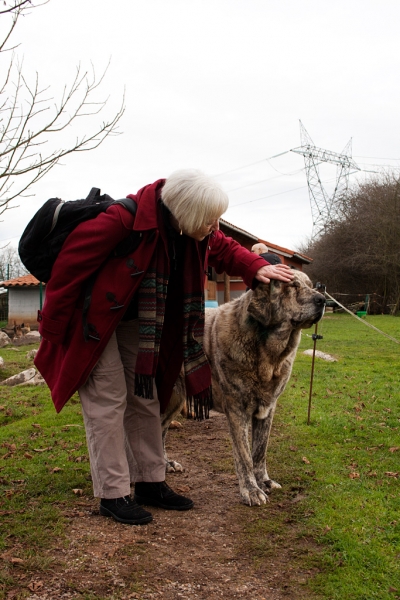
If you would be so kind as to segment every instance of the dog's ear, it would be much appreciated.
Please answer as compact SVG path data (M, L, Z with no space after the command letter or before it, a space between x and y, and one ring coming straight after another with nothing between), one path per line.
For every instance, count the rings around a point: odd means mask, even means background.
M252 294L252 298L248 306L247 312L256 320L266 327L269 325L271 317L270 285L271 284L266 284L260 283L257 287Z

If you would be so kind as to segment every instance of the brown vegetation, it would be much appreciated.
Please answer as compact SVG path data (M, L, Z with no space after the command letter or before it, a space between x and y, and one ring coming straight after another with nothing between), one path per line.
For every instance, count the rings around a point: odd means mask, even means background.
M373 301L369 308L369 312L377 314L390 312L394 315L400 308L400 179L392 174L386 174L363 184L359 184L340 199L340 219L327 225L324 233L317 239L312 241L304 251L315 260L306 270L313 281L320 281L327 285L328 292L335 297L335 293L348 294L369 295Z

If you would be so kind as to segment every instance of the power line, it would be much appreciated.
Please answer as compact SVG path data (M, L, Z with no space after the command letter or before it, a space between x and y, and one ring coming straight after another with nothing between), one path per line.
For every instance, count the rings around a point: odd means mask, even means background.
M359 156L353 158L362 158L378 160L387 160L400 161L400 158L399 158L377 157Z
M235 168L225 172L218 174L217 174L212 177L220 177L236 171L241 170L272 159L283 155L290 152L290 150L288 150L281 153L275 155L247 165Z
M244 202L237 204L233 205L229 205L229 208L233 208L246 204L269 198L280 195L286 194L307 187L308 186L304 185L302 186L281 192L259 198L252 200L248 200Z
M252 200L248 200L239 204L229 205L229 208L235 208L235 207L250 203L255 202L259 200L267 199L278 195L282 195L290 192L299 190L309 186L304 185L297 188L292 188L292 189L277 193L266 196ZM333 179L326 180L326 183L330 183L336 180L336 178L331 178ZM305 169L300 169L303 170Z
M270 162L270 165L279 175L244 185L227 191L229 193L237 191L262 183L284 176L291 176L306 169L304 168L287 173L283 173L279 171ZM224 176L231 173L251 167L264 162L269 162L273 159L285 155L293 150L288 150L283 152L282 152L261 160L214 175L215 178ZM233 208L273 197L302 189L307 186L300 186L300 187L262 197L252 200L247 200L238 204L230 205L230 208ZM364 166L386 167L396 169L400 168L393 165L384 165L377 163L363 163ZM358 158L363 158L379 160L400 160L400 159L372 157L363 157L359 156ZM369 171L366 169L357 169L362 172L369 172L378 173L375 171Z
M381 168L387 168L399 170L400 166L392 165L388 164L372 163L358 163L365 166L373 166ZM361 169L361 170L366 172L370 172L365 169Z
M253 163L252 163L235 168L225 172L213 175L216 178L221 177L228 174L260 164L266 161L268 162L273 159L282 156L292 151L290 149L267 158L262 159ZM400 161L400 158L388 158L372 157L368 157L358 156L358 158L363 158L379 160L387 160ZM387 167L398 168L393 165L382 165L378 163L362 163L368 166L374 166ZM281 173L272 164L270 165L276 172ZM294 171L293 173L299 172L305 169L301 169L298 171ZM285 173L284 173L281 175L290 175ZM366 169L359 169L364 171ZM267 181L266 179L262 181ZM235 190L230 191L236 191L236 187Z
M272 177L243 185L243 186L229 190L227 190L227 193L229 193L243 189L260 183L264 183L273 179L278 178L282 176L291 176L300 172L304 170L304 168L287 173L281 173Z

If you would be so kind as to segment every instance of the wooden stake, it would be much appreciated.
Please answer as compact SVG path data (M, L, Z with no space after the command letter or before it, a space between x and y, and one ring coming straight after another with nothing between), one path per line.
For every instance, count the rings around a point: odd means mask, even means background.
M308 410L308 416L307 423L309 426L310 422L311 409L312 393L313 382L314 370L315 356L317 339L321 339L323 337L317 335L318 325L318 323L316 323L315 328L315 332L312 337L314 341L312 360L311 378L310 383L309 399Z

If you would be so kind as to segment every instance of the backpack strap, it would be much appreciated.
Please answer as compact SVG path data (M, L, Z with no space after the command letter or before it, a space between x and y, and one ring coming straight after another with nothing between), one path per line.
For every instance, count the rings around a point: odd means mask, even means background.
M99 188L93 187L90 191L86 199L88 201L93 201L95 198L100 197L101 191Z
M137 211L137 204L133 199L129 198L122 198L124 199L119 199L114 201L115 204L120 204L124 206L133 216L135 216ZM95 189L97 188L92 188Z
M56 207L53 217L51 227L49 233L44 237L46 238L51 234L57 224L59 214L65 202L64 201L60 199L59 202L59 203Z

